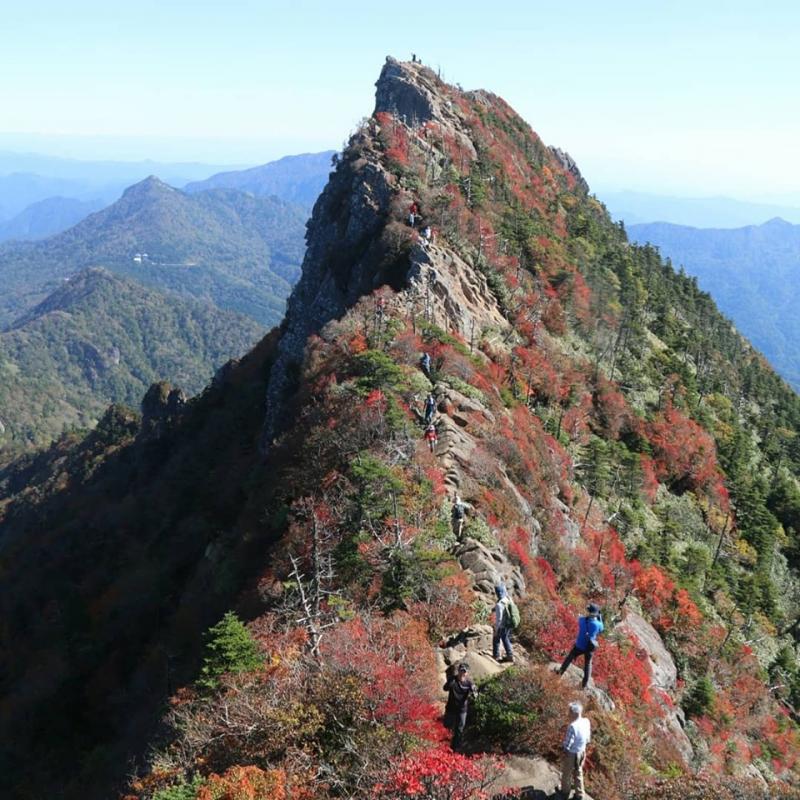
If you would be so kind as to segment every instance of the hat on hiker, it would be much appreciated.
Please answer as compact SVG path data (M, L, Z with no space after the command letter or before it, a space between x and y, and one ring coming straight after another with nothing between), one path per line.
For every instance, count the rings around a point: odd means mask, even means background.
M458 672L460 673L464 673L468 672L468 667L466 663L461 663L458 667Z
M588 605L586 610L591 614L595 615L600 613L600 609L596 604L592 603Z

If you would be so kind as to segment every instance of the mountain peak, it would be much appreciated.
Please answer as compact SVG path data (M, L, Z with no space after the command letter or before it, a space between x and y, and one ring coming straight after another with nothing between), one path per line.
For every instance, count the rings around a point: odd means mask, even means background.
M779 216L775 216L763 223L760 227L780 228L789 227L793 227L792 223L791 223Z
M166 193L175 193L178 191L170 186L154 175L151 175L141 181L127 188L121 197L130 199L132 198L162 195Z
M415 62L401 62L388 55L376 84L376 98L375 113L391 113L410 127L415 127L431 120L440 111L441 99L437 89L438 79L430 69Z

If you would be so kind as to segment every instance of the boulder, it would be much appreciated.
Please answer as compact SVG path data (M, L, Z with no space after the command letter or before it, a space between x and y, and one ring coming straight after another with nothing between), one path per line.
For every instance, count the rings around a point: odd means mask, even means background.
M550 796L557 791L560 785L560 769L543 758L530 756L513 755L505 758L504 768L502 772L489 788L490 793L501 794L510 790L515 790L519 792L518 797L530 800L539 800Z
M472 679L479 680L500 673L511 665L507 662L496 662L492 656L492 647L493 629L491 625L474 625L460 632L449 639L436 651L437 665L443 684L448 669L462 663L468 664ZM527 655L518 643L515 643L515 658L520 663L527 663Z
M580 667L573 662L562 677L565 682L576 690L576 699L581 700L581 694L584 699L593 698L599 708L605 711L611 711L615 710L615 703L606 692L594 685L593 681L590 681L589 685L586 689L582 689L581 685L583 677L583 666L581 662ZM549 666L554 671L558 671L560 664L556 662L551 662Z

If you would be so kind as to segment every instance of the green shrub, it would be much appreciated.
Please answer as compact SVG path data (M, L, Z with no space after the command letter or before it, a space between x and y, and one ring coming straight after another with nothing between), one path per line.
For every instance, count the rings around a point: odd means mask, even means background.
M194 800L198 791L205 782L201 776L197 775L189 782L183 781L179 784L159 790L153 794L152 800Z
M559 754L561 737L567 723L566 712L569 700L565 692L569 688L558 682L558 678L545 668L537 667L519 668L513 667L482 682L475 706L473 734L486 741L493 749L505 752L517 752L554 757Z

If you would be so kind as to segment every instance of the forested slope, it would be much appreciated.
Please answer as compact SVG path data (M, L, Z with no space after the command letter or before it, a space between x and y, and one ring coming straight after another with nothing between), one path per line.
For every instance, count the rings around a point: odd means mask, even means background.
M248 351L263 333L263 328L251 319L208 304L175 296L168 296L101 269L91 269L74 275L50 296L20 319L13 327L0 333L0 446L7 460L11 452L49 443L66 429L91 427L111 402L137 407L146 389L154 382L168 377L190 395L200 391L223 363Z

